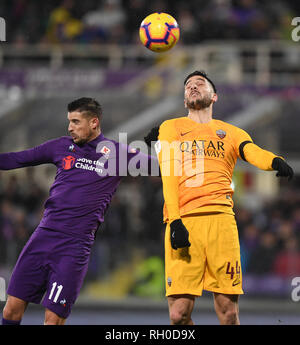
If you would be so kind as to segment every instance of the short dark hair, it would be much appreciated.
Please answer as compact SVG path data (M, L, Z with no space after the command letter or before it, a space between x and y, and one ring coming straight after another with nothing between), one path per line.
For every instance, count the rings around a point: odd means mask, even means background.
M102 110L101 106L95 99L86 97L82 97L71 102L67 105L68 112L72 112L76 111L80 112L84 112L89 116L94 116L99 118L100 119L102 115Z
M187 82L191 77L196 76L201 76L207 80L208 80L212 87L215 93L217 93L217 90L215 85L211 79L209 78L208 78L207 74L203 71L199 71L197 70L191 73L186 77L184 81L184 85L186 85Z

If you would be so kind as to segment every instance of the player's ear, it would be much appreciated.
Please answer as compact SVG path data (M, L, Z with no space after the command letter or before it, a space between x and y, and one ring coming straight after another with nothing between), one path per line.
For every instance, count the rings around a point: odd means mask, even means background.
M96 117L95 117L91 119L91 124L93 129L96 129L99 125L100 127L100 122L98 118Z
M184 97L184 107L187 108L186 99Z
M214 92L212 99L213 103L217 102L218 98L218 95L215 93Z

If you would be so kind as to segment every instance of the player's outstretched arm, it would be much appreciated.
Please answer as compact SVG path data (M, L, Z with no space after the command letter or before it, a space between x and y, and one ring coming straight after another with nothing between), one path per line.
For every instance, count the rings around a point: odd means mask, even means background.
M271 152L263 149L258 146L250 141L246 141L240 145L240 154L242 159L257 167L262 170L272 171L273 170L277 171L276 177L288 177L288 181L292 178L294 174L293 170L285 161L285 160Z
M176 250L179 248L189 247L191 245L189 241L189 233L184 225L180 216L179 199L179 173L181 166L181 153L176 149L179 145L172 145L178 140L176 132L173 127L172 122L165 121L159 128L157 127L153 127L145 140L151 147L151 142L159 140L157 143L156 152L158 156L160 167L163 188L163 192L169 223L170 221L170 240L172 248Z
M0 170L8 170L20 168L42 164L47 163L53 163L53 152L55 144L55 139L46 142L40 145L33 148L22 151L17 152L1 153L0 156Z

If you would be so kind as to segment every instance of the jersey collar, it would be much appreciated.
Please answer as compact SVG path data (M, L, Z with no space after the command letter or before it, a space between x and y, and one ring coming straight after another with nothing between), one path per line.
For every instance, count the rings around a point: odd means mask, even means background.
M94 147L97 147L98 143L103 140L105 139L103 134L101 131L100 135L99 135L94 139L86 144L86 145Z

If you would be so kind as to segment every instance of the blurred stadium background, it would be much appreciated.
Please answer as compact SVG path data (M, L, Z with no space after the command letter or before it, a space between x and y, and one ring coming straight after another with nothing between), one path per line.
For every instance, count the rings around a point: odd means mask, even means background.
M292 41L292 18L300 16L300 3L295 1L221 0L204 1L128 0L45 1L29 0L1 0L0 15L6 22L6 42L0 42L0 152L21 150L55 137L67 134L66 104L77 97L92 96L99 100L104 110L102 128L105 136L118 140L119 132L126 132L128 141L141 140L150 128L169 118L186 114L183 104L183 78L194 69L205 69L218 87L219 100L215 106L214 117L237 125L248 131L257 144L286 158L295 170L296 178L290 182L277 179L274 173L263 172L240 161L233 176L235 209L240 236L245 296L240 297L240 319L243 324L300 324L299 305L292 297L292 279L300 275L300 161L299 120L300 98L300 42ZM169 324L167 305L164 297L163 256L162 192L160 179L155 177L126 177L119 187L94 245L88 273L80 296L67 324ZM47 194L55 173L55 167L46 165L0 173L0 274L7 282L20 251L39 222ZM139 43L138 28L144 17L155 11L168 12L176 18L181 29L181 40L169 53L157 54L148 51ZM194 319L199 324L217 324L211 294L205 293L197 302ZM43 320L43 309L36 306L30 306L24 318L23 324L41 324Z

